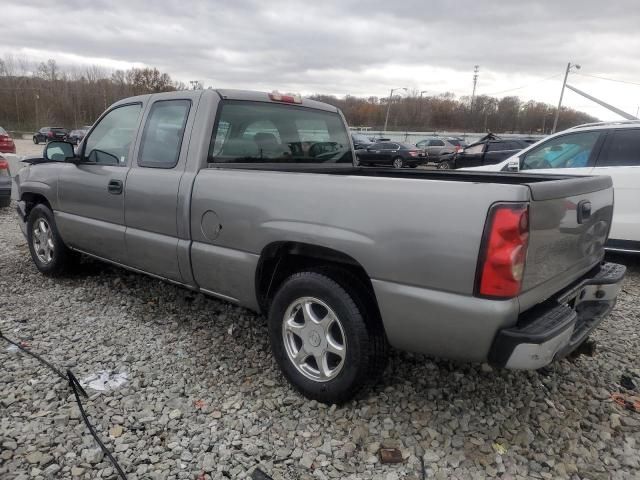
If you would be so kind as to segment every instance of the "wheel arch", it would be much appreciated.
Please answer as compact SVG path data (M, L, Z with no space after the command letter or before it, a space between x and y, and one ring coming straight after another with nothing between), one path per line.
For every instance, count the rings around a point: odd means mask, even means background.
M25 212L27 217L29 213L37 204L43 204L53 211L52 205L48 198L42 193L38 192L23 192L20 197L20 200L25 202Z
M335 267L355 275L372 299L376 310L379 314L377 301L370 278L365 269L356 259L345 253L331 248L312 244L294 241L282 241L272 243L264 247L261 253L256 270L255 283L257 302L262 312L268 311L271 299L282 282L292 274L305 269L315 269L323 267Z

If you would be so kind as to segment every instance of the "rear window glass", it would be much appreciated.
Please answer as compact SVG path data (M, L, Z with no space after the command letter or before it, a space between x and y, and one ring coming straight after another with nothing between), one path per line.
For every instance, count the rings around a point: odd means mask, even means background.
M7 134L6 130L3 129L5 128L0 127L0 135L5 135Z
M213 163L352 163L351 143L346 129L339 114L297 106L247 101L224 102L221 109L210 147L208 161Z
M451 144L455 146L459 146L461 145L461 141L456 139L448 139L447 141Z

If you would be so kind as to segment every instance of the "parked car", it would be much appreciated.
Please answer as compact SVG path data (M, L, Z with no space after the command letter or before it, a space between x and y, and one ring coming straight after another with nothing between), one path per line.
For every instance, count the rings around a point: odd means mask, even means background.
M8 161L0 154L0 208L7 207L10 205L11 197L11 190L12 182L10 174L9 165Z
M439 163L443 159L443 155L452 155L464 148L464 143L456 138L440 137L431 137L415 143L417 147L423 149L427 155L429 162Z
M356 133L352 133L351 135L354 147L355 150L364 149L373 145L374 143L366 136L362 134Z
M14 142L12 138L6 130L2 127L0 127L0 153L11 153L16 154L16 147Z
M413 145L397 142L391 142L386 141L376 143L364 149L357 150L356 154L360 165L365 166L381 165L390 166L395 168L414 167L427 163L427 156L423 150Z
M34 144L45 143L54 140L64 140L68 134L68 130L61 127L43 127L37 132L33 135L33 140Z
M446 169L471 167L495 164L531 145L522 139L502 139L490 133L477 142L472 144L456 153L450 156L445 158L438 164L438 168Z
M385 370L388 346L435 356L490 363L498 367L536 369L568 354L580 345L613 308L626 269L622 266L603 262L604 246L613 207L613 189L609 178L362 168L357 166L342 114L335 107L295 96L233 90L163 92L120 100L103 114L76 152L70 143L54 141L46 145L41 158L31 158L15 177L18 218L36 268L46 275L61 275L82 253L265 313L273 355L287 379L306 396L327 403L343 402L377 380ZM342 146L339 150L315 152L313 139ZM447 208L427 208L445 202Z
M75 145L78 145L89 131L90 127L84 127L80 129L71 130L69 134L67 135L66 140Z
M582 175L607 175L612 178L615 191L615 206L609 239L606 245L607 249L628 252L640 252L640 121L622 121L620 122L601 122L577 126L551 136L496 165L479 168L490 171L513 171L543 173Z

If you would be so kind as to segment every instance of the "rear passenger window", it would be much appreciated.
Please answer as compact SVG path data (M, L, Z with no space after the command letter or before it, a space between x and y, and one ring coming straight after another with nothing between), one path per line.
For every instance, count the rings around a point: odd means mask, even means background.
M429 145L432 146L438 146L436 147L444 146L444 142L440 140L431 140Z
M182 141L191 103L189 100L155 101L147 118L142 138L137 164L144 167L172 169L178 162Z
M616 166L640 166L640 129L630 129L626 130L614 130L609 136L607 143L607 147L604 155L599 158L597 166L601 167Z

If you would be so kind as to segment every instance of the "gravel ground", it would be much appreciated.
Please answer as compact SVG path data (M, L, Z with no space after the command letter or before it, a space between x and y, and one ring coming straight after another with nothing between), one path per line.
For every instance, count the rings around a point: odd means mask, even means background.
M632 258L618 257L629 264L629 273L616 310L594 335L600 347L596 357L559 362L548 373L495 371L484 365L461 365L417 355L394 353L382 384L359 399L337 408L305 400L286 385L270 355L264 319L240 308L110 266L89 262L75 276L54 280L41 276L32 264L12 210L0 210L0 328L9 337L27 341L32 350L44 354L54 365L71 368L80 380L100 370L128 374L128 383L105 393L91 391L85 406L96 429L131 479L169 479L248 478L257 466L275 479L421 479L421 456L429 479L522 478L623 479L640 478L640 415L623 411L610 400L624 370L638 374L640 263ZM67 386L38 362L0 342L0 479L115 478L114 470L86 430ZM399 447L405 460L398 464L381 464L377 454L380 446Z

